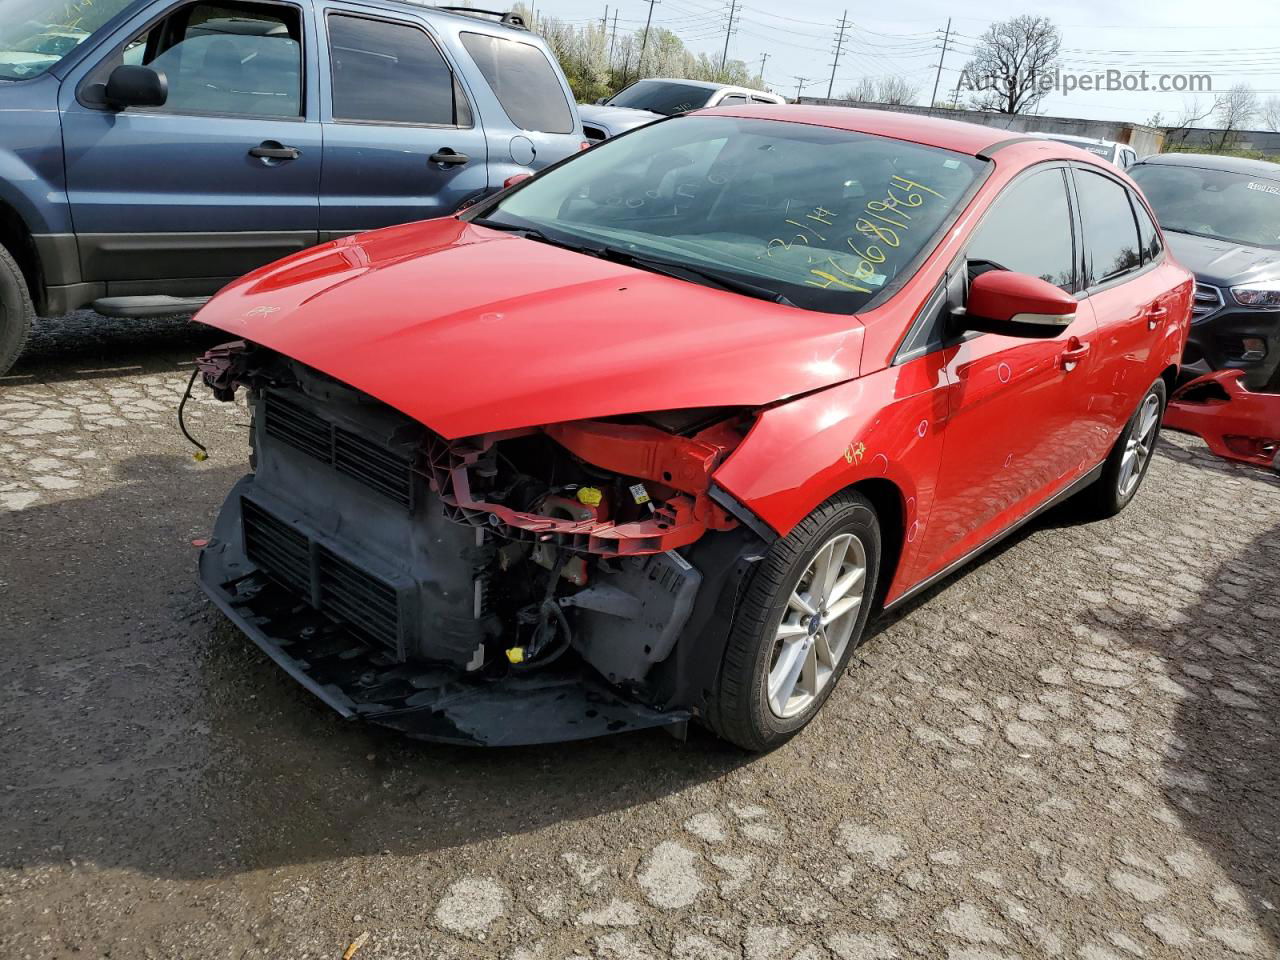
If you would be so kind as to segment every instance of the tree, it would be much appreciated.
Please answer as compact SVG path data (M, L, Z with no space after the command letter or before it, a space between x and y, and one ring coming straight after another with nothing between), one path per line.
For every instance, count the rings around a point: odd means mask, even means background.
M1174 123L1166 128L1166 143L1170 148L1184 144L1195 126L1208 118L1214 111L1217 105L1216 101L1204 106L1198 96L1194 96L1189 100L1184 100L1182 109Z
M919 86L911 83L902 76L883 76L878 78L870 77L863 77L843 95L843 99L866 103L883 103L893 105L913 104L919 93Z
M1280 96L1272 95L1261 106L1261 120L1265 127L1271 132L1280 132Z
M973 58L965 66L961 84L977 92L971 100L973 108L1009 114L1027 113L1049 93L1048 82L1057 66L1061 42L1061 32L1048 18L1024 14L992 25L978 41Z
M1229 140L1234 141L1239 131L1247 127L1259 111L1259 104L1256 92L1247 83L1238 83L1216 99L1213 111L1223 132L1219 144L1219 149L1225 149Z

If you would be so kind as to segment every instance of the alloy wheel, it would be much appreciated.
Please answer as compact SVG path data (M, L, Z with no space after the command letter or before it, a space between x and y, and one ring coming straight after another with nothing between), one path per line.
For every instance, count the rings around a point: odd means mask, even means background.
M821 546L790 594L782 620L777 629L773 654L767 679L767 693L770 709L779 719L791 718L806 710L832 681L858 620L867 572L865 546L856 535L845 533L833 537Z
M1146 397L1135 418L1134 426L1127 439L1118 477L1118 491L1121 497L1128 497L1139 483L1153 450L1160 418L1160 397L1152 393Z

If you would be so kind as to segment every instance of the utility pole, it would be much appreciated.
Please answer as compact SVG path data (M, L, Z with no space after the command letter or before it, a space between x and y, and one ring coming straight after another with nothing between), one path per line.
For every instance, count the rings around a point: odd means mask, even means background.
M662 0L646 0L649 4L649 9L642 39L642 44L638 60L637 68L638 76L643 74L643 58L647 45L654 6Z
M730 0L730 7L726 32L725 41L720 69L723 75L727 60L727 52L730 39L733 32L733 25L737 8L737 0Z
M846 9L838 25L838 31L832 66L832 71L827 94L827 99L831 99L833 92L834 82L843 45L845 36L845 32L850 25L847 19L847 9Z
M937 71L935 77L935 81L929 107L931 113L934 108L936 101L938 87L949 40L950 29L952 20L949 16L944 36L939 62L937 66Z
M613 24L610 39L608 58L608 65L611 73L612 69L613 59L616 39L619 10L615 7L613 18Z
M964 77L964 70L962 69L959 73L953 97L952 104L953 109L959 109L959 97L960 87Z
M761 54L761 61L759 75L763 87L764 81L765 68L767 61L771 55L767 52Z
M803 86L813 81L812 78L807 78L793 75L793 79L797 79L796 98L798 102Z

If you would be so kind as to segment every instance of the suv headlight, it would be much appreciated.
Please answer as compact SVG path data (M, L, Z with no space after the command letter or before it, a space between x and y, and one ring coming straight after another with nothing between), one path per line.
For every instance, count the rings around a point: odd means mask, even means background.
M1257 307L1273 307L1280 308L1280 280L1261 283L1247 284L1231 288L1231 293L1239 304Z

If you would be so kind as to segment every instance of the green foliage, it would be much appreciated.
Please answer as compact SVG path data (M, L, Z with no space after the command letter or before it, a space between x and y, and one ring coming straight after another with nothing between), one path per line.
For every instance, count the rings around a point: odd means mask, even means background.
M662 27L652 26L645 44L643 29L632 32L619 30L616 35L599 20L579 26L548 17L538 17L532 28L546 40L557 57L577 100L583 103L591 103L615 93L628 83L643 77L664 77L706 80L763 89L762 77L752 75L742 60L728 60L721 71L718 58L689 51L675 33ZM514 9L530 22L532 18L526 7L518 6ZM643 48L643 63L639 59Z

